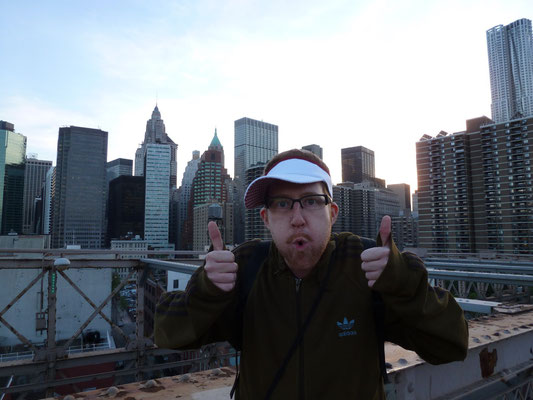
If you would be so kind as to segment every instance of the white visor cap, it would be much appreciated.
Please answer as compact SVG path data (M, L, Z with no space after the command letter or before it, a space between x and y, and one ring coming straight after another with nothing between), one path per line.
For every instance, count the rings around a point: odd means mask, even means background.
M245 193L244 200L246 208L254 208L264 205L268 188L273 181L279 180L298 184L303 184L319 182L324 182L328 188L329 196L332 197L332 183L330 175L319 166L311 162L300 159L295 158L286 160L280 162L276 165L265 175L254 180L248 187Z

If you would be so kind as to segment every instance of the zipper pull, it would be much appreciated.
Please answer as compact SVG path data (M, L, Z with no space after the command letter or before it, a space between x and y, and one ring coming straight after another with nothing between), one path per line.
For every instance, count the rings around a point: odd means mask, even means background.
M296 292L299 292L300 287L302 280L301 278L297 278L295 277L296 288Z

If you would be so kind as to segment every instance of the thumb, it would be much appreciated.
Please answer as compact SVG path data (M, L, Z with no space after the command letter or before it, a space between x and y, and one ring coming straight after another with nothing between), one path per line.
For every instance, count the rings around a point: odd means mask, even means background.
M209 236L213 246L213 250L223 250L223 244L220 231L217 225L214 221L210 221L208 224L208 228Z
M382 244L382 246L389 246L390 237L391 233L391 217L387 215L385 215L382 219L379 232Z

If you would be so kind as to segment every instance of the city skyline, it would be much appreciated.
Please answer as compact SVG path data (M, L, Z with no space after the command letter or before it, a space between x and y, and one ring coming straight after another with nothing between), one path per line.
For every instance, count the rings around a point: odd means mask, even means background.
M158 104L174 141L178 144L178 178L182 174L193 150L201 150L208 144L215 126L223 143L233 143L233 121L247 117L279 125L279 151L315 143L323 147L325 162L331 167L334 184L341 181L340 148L364 146L376 153L376 176L390 184L409 183L413 191L417 187L415 144L423 134L436 135L442 128L450 133L465 130L465 120L489 114L491 103L486 31L499 24L507 25L520 18L533 18L532 8L529 1L494 1L490 3L475 0L466 2L379 1L290 4L272 2L259 8L252 3L169 2L161 1L149 4L117 2L111 5L97 1L90 7L60 4L26 6L16 3L5 3L4 10L21 24L15 34L1 38L0 50L10 58L0 79L3 95L0 100L1 119L14 123L18 131L28 138L28 153L36 153L41 160L55 160L58 127L71 125L102 129L109 132L109 161L118 158L132 159L142 138L147 114ZM233 149L228 145L226 153L228 171L233 171Z

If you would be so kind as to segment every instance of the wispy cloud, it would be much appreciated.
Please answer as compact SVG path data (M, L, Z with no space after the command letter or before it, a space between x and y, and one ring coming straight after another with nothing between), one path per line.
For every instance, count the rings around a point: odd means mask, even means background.
M11 97L0 97L0 110L2 110L2 119L6 120L15 124L15 130L27 137L27 153L37 153L40 159L52 160L55 165L56 157L58 131L59 127L74 125L78 126L97 127L93 118L87 115L74 111L57 107L41 99L35 98L26 98L18 96Z
M205 150L216 126L225 149L227 169L233 170L233 120L246 116L278 124L280 128L280 150L316 143L322 146L336 182L340 180L340 148L363 145L376 151L376 173L391 183L406 181L416 187L415 142L425 133L432 135L443 129L452 132L463 129L465 119L489 113L490 99L486 53L485 30L499 23L506 24L523 17L531 18L530 0L503 1L499 0L450 0L446 2L426 0L378 0L355 2L348 0L268 1L226 0L169 1L163 0L106 2L97 0L81 11L73 3L55 12L53 3L45 11L32 9L24 34L26 41L18 43L15 36L8 50L17 58L0 77L0 87L7 92L0 100L0 118L13 121L19 131L28 136L28 149L54 159L58 127L62 125L98 126L109 132L109 159L120 157L133 158L158 95L160 108L170 136L179 144L178 163L180 174L193 149ZM41 37L40 31L46 32L37 53L51 56L41 65L30 57L32 39ZM62 29L61 19L68 21L66 30Z

